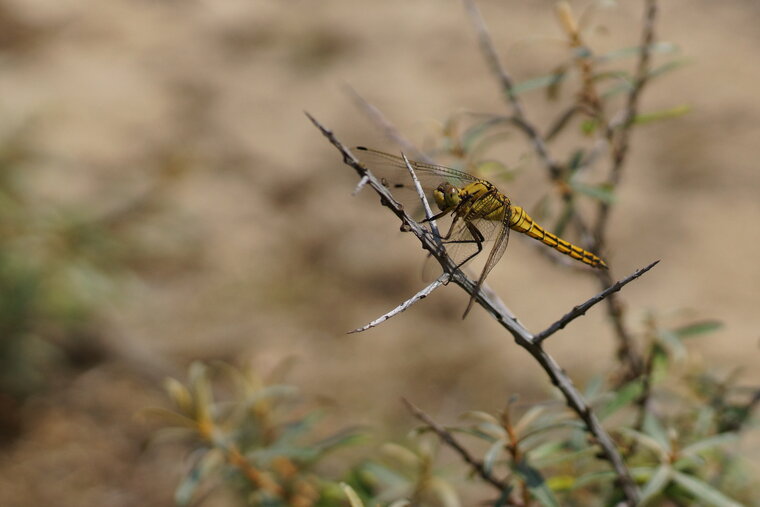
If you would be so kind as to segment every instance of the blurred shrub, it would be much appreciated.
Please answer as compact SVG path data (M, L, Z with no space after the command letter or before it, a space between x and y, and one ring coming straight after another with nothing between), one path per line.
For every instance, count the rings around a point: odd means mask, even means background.
M439 465L437 438L425 424L404 443L385 443L373 450L364 449L365 458L354 463L344 458L342 467L319 468L324 457L338 448L365 442L354 428L325 435L318 423L322 411L306 407L293 386L266 383L250 369L240 370L221 364L211 369L224 375L211 375L209 366L193 363L186 386L173 378L165 384L175 410L157 408L146 411L166 424L155 438L180 438L189 445L192 464L174 495L178 505L191 505L220 485L233 489L247 505L296 506L361 505L462 505L460 498L476 496L489 505L614 505L624 500L616 484L616 478L582 425L560 399L521 406L513 398L503 412L494 414L473 410L462 415L462 423L444 430L462 446L477 449L468 453L502 489L498 488L464 460L458 465ZM759 390L740 387L733 376L722 379L699 365L690 364L683 341L712 331L719 326L713 320L675 328L661 327L651 319L645 332L648 343L646 374L641 378L615 386L614 379L593 378L584 393L607 428L618 441L630 469L642 489L642 503L731 506L750 503L760 492L750 470L742 461L737 442L750 426L750 414L760 398ZM467 477L479 487L468 486L466 495L460 492Z
M124 195L124 189L118 189L112 199L90 199L75 203L55 204L39 197L34 179L36 155L29 145L29 133L22 128L0 140L0 408L0 435L8 439L19 430L16 412L25 398L41 389L67 369L89 366L105 355L98 314L104 303L113 302L121 289L123 275L175 252L157 252L143 238L139 227L158 212L164 191L175 181L179 172L170 167L160 167L156 179L149 183L147 191L131 199Z

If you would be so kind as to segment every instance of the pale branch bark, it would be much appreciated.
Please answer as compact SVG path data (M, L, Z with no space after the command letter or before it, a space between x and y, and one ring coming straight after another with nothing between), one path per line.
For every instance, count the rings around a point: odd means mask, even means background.
M481 478L495 487L501 492L507 489L509 485L493 476L485 467L483 463L468 452L448 430L437 423L419 408L405 398L401 399L411 413L419 420L428 427L447 445L456 451L466 463L470 465Z
M577 318L585 314L589 309L609 296L613 293L621 290L625 285L638 278L658 264L659 260L643 268L637 270L627 277L617 282L580 305L576 306L569 312L557 321L544 330L538 333L534 337L534 342L539 344L556 332L562 329L568 324Z
M445 272L450 273L451 281L458 285L470 295L475 295L475 299L481 306L486 311L512 335L518 345L530 353L549 377L552 383L560 390L568 405L578 416L601 449L602 453L610 463L617 477L618 482L626 498L626 505L635 506L640 494L614 442L602 426L599 420L569 377L550 355L545 352L539 343L534 343L534 336L507 313L503 311L500 302L496 302L484 291L476 291L476 282L467 277L446 254L445 250L438 247L432 234L406 214L402 207L389 192L353 155L332 133L307 113L310 120L341 153L345 164L353 168L361 178L368 176L368 183L381 197L381 203L392 211L402 222L404 228L414 234L426 249L439 261Z
M444 273L437 279L416 294L387 313L381 316L369 323L363 326L348 332L347 334L351 334L363 332L377 326L395 316L403 312L409 308L414 304L430 295L433 291L447 283L449 278L449 273Z
M440 232L439 232L436 221L432 219L434 215L431 209L427 198L414 169L404 153L402 151L401 155L404 161L408 171L413 181L414 187L417 192L424 210L427 223L430 224L431 230L437 240L438 244L442 244Z

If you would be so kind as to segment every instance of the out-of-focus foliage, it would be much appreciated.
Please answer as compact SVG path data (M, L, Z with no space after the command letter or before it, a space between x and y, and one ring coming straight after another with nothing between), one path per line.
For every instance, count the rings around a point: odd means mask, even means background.
M681 340L714 330L715 322L704 322L680 328L652 327L647 330L649 369L644 377L614 387L614 379L592 381L586 392L596 412L620 443L627 463L642 488L644 503L667 500L679 505L689 505L701 502L707 505L732 506L749 503L759 492L749 470L738 455L737 443L748 422L749 413L757 402L758 390L741 389L734 379L720 381L702 367L685 367L687 356ZM469 424L450 430L470 435L488 445L481 459L488 471L505 478L513 490L512 505L566 505L615 504L621 500L614 476L605 462L599 458L599 448L590 441L583 425L576 420L571 412L557 401L518 409L512 404L499 416L473 411L464 415ZM663 346L662 335L670 335L667 348Z
M266 383L251 370L239 370L223 364L214 369L225 373L223 378L212 376L207 365L192 364L186 386L172 378L165 384L176 410L154 409L147 411L167 424L156 437L179 437L189 444L191 464L175 494L177 505L188 505L220 484L235 490L248 505L369 505L406 505L461 506L459 489L465 476L482 484L481 498L491 505L613 505L622 500L615 476L582 425L559 399L520 407L513 399L499 415L475 410L462 414L462 423L446 429L468 446L487 472L505 484L503 492L495 491L463 462L459 466L437 464L440 453L434 436L421 426L406 443L384 443L356 463L344 459L342 467L319 467L324 457L336 449L363 441L353 429L325 435L318 424L322 412L305 407L294 386ZM751 426L750 414L760 398L757 389L742 388L735 377L722 378L690 362L684 340L714 331L720 326L713 320L677 327L663 327L648 317L643 337L647 344L648 370L642 378L616 385L616 379L594 378L584 393L617 441L642 492L644 504L668 501L680 505L697 503L726 507L747 504L760 493L748 467L743 464L737 450L743 431Z
M437 465L438 453L425 426L408 445L382 444L379 454L357 464L346 464L340 474L325 474L316 464L334 447L354 442L351 432L319 438L313 425L314 413L296 410L291 403L292 388L266 385L250 373L231 372L238 388L219 401L212 393L212 384L203 365L191 367L189 387L172 380L167 385L178 411L161 412L167 421L193 441L193 465L177 491L177 502L183 506L196 497L200 483L215 480L237 488L243 500L252 505L395 505L460 505L460 487L454 479L467 476L482 489L467 495L493 506L620 505L634 500L624 497L613 470L583 424L560 400L520 407L513 401L497 415L475 410L464 414L462 425L433 431L463 459L458 470ZM680 66L680 61L654 62L656 57L674 52L674 44L652 42L599 55L586 45L581 25L566 2L559 2L557 11L568 52L566 60L548 76L531 79L504 91L513 115L459 112L445 121L430 151L445 164L477 174L495 182L520 175L486 154L511 135L525 135L530 153L536 153L549 177L534 217L550 221L553 233L572 235L592 250L604 250L608 210L617 203L616 188L627 151L630 130L655 121L672 119L688 112L688 106L677 105L658 112L639 112L637 96L646 83ZM760 399L759 388L740 388L734 375L722 378L701 364L690 362L685 340L719 329L716 321L702 321L675 328L653 313L644 320L640 361L625 362L621 353L621 368L608 378L598 376L583 393L615 441L629 471L641 490L642 504L735 506L753 501L760 493L735 449ZM576 84L570 104L558 104L556 118L543 130L529 123L513 100L528 91L544 89L548 100L558 103L571 82ZM570 132L579 143L558 159L548 156L548 144ZM608 312L617 323L616 335L626 324L621 308ZM638 64L632 69L621 67L627 57L636 57ZM590 205L598 210L593 220L587 216ZM603 175L599 168L604 162L609 170ZM613 284L601 276L604 286Z
M147 411L167 425L158 436L178 437L190 442L193 449L191 467L176 491L175 498L178 505L190 505L204 488L211 488L220 481L237 490L248 505L295 506L334 505L343 495L338 483L321 476L316 467L326 455L338 448L358 442L359 434L353 429L327 435L319 435L318 423L322 416L319 411L304 409L297 390L291 386L274 384L268 385L250 369L240 370L221 364L216 369L226 374L224 379L212 378L208 366L195 362L190 368L187 386L172 378L166 382L166 388L175 406L173 411L157 408Z
M161 169L147 191L132 200L117 192L112 202L82 201L53 203L41 197L37 187L38 156L31 148L33 134L26 129L19 129L0 140L0 401L3 408L2 426L25 397L45 387L48 381L69 368L85 367L99 360L105 352L98 336L98 313L104 303L115 301L125 274L137 270L142 266L172 257L177 260L176 252L159 252L142 240L140 226L159 211L164 190L174 183L179 173L168 166ZM15 430L9 427L7 436L11 437Z

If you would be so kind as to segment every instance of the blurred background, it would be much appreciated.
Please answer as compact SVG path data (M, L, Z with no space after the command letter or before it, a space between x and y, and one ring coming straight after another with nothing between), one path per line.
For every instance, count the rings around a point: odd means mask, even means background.
M0 505L168 505L184 468L182 447L147 445L153 428L135 414L145 407L166 405L161 383L166 376L183 377L190 360L221 359L267 372L289 361L288 382L327 399L342 423L369 424L382 433L405 432L413 423L398 399L404 395L443 421L469 409L498 410L514 392L526 400L547 398L550 389L542 371L477 307L461 322L468 296L454 287L442 289L406 313L365 334L346 335L420 290L423 254L414 239L398 232L398 223L368 190L352 198L356 177L303 114L306 109L347 143L396 150L356 109L344 87L349 85L382 110L411 141L425 147L452 113L463 110L507 112L482 56L460 1L279 1L1 0L0 5L0 469ZM760 4L744 1L670 0L662 3L657 38L674 43L683 66L645 89L642 112L689 105L688 115L637 128L610 226L607 258L618 279L658 258L662 264L622 292L631 329L641 331L648 311L663 319L716 318L726 324L718 334L691 342L697 361L727 375L738 369L747 385L760 383L758 317L760 269L759 95ZM525 238L515 238L488 281L529 330L538 331L598 290L593 278L546 261ZM551 2L485 1L478 1L503 61L518 81L547 74L568 56ZM613 369L613 340L601 306L551 340L548 349L578 383ZM599 53L638 44L642 7L638 1L593 10L586 39ZM517 133L496 155L519 173L508 189L513 201L530 209L540 198L533 189L546 181L544 170ZM539 92L524 95L530 118L543 127L559 108ZM747 458L757 463L760 445L746 441ZM591 2L570 2L579 13Z

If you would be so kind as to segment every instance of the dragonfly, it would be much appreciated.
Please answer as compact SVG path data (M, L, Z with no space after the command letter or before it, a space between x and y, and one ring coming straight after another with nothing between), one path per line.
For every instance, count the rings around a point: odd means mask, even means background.
M510 229L525 234L563 254L594 268L607 269L607 264L600 257L553 234L535 222L522 207L512 204L510 199L492 183L462 171L430 163L409 160L424 190L431 195L438 209L438 213L422 221L429 222L450 215L451 221L448 232L440 237L448 249L460 245L474 245L476 251L468 255L462 260L455 259L457 270L484 250L484 242L494 241L463 316L467 316L487 276L502 257L507 247ZM359 158L363 165L379 177L383 185L391 189L415 189L404 158L362 146L358 146Z

